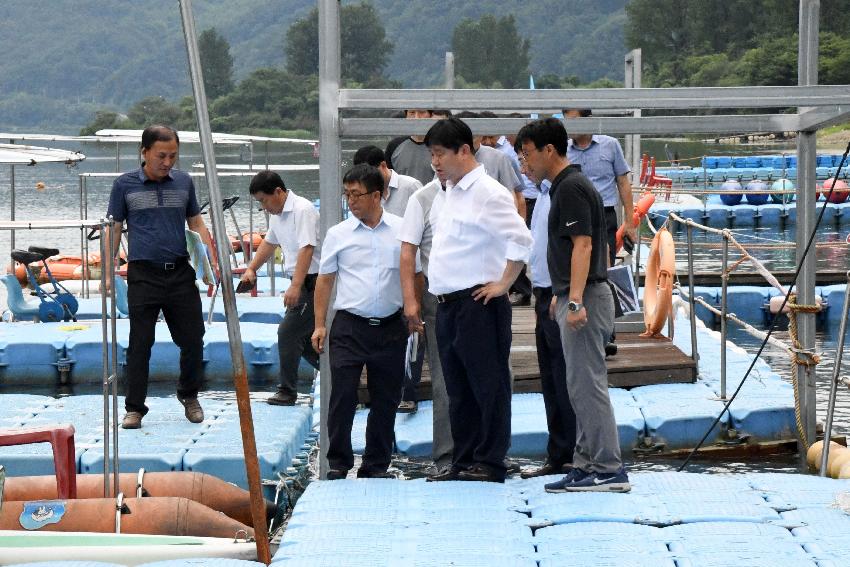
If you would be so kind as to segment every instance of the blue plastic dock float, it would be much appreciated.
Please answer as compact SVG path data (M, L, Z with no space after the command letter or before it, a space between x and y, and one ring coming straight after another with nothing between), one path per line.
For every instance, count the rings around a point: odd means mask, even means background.
M65 358L65 343L68 332L62 329L68 325L64 323L28 323L0 324L0 382L7 384L56 384L59 378L58 362Z

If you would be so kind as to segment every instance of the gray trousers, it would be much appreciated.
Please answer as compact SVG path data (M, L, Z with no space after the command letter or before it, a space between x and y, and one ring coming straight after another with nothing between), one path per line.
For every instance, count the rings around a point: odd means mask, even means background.
M425 332L426 348L431 377L433 406L433 431L432 454L433 461L439 465L451 463L453 451L453 441L451 430L449 412L449 401L442 369L436 335L436 321L437 301L434 295L425 291L422 298L422 315L425 322Z
M280 381L278 387L279 391L293 397L297 396L298 369L302 357L314 368L318 370L319 366L319 355L312 349L311 339L314 328L314 290L312 284L309 290L303 286L301 292L301 304L287 309L278 329L278 350L280 366Z
M607 282L589 284L585 289L582 301L587 312L587 324L577 331L567 325L568 296L558 296L556 311L556 318L560 328L566 369L567 388L576 416L576 444L572 465L587 472L616 473L622 465L617 428L612 405L610 401L604 348L613 330L614 310L611 290Z

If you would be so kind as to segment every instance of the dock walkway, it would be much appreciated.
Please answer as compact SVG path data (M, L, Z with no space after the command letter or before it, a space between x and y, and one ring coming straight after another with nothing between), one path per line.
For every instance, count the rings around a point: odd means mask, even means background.
M322 481L311 484L298 502L272 563L289 567L431 565L554 567L561 564L594 567L726 567L734 565L753 567L835 567L846 565L850 547L846 535L850 529L850 518L839 506L850 498L850 481L777 473L718 475L665 472L632 473L630 494L597 493L547 494L542 485L558 477L506 481L504 485L473 482L428 483L423 481L367 480Z

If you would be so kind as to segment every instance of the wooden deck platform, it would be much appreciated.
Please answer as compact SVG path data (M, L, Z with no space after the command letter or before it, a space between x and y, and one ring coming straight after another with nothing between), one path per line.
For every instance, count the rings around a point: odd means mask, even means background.
M638 333L617 333L618 354L607 359L609 386L625 388L650 384L691 383L696 380L696 368L692 359L686 355L667 338L641 338ZM510 360L515 379L514 393L541 392L541 387L534 332L534 313L531 307L514 307L512 324L513 338ZM418 400L432 399L430 376L426 358L422 379L418 389ZM358 394L361 403L369 403L364 370Z

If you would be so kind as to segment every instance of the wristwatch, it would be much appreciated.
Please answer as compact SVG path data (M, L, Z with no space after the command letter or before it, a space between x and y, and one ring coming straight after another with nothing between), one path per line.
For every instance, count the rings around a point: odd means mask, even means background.
M572 312L576 312L580 311L583 307L583 304L578 302L573 301L569 301L568 306L567 306L569 311Z

